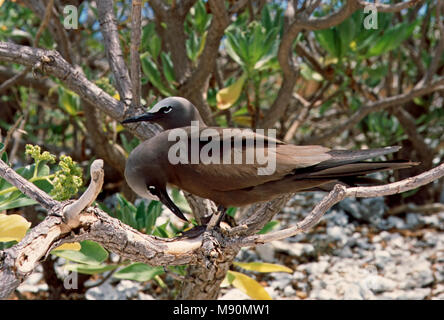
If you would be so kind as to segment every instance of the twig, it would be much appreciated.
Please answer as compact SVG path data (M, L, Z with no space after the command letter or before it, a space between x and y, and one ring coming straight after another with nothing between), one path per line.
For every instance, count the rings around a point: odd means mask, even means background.
M140 105L141 92L140 71L140 61L139 50L141 38L141 8L142 0L132 0L131 23L131 39L130 56L131 64L130 68L131 72L131 82L133 97L133 105L137 107Z
M399 206L392 208L391 208L387 211L387 215L396 215L404 213L408 213L412 212L414 213L429 214L437 212L444 212L444 204L440 203L433 203L421 205L417 205L409 203L407 204L403 204Z
M25 116L21 115L20 116L15 123L11 126L7 132L7 134L4 142L3 151L2 153L5 152L13 135L13 134L18 126L20 124L24 117ZM1 159L1 155L0 153L0 157Z
M392 4L387 4L379 3L375 1L375 3L373 3L365 1L359 1L359 4L361 8L368 6L375 6L378 12L392 13L401 11L401 10L409 8L421 3L425 1L423 0L413 0L409 1Z
M389 97L370 103L359 108L352 116L348 118L346 122L337 126L322 136L308 139L303 142L309 144L316 143L321 143L335 136L340 134L340 133L353 127L357 124L369 114L378 111L397 105L401 105L417 97L428 94L435 91L444 90L444 79L442 77L427 85L412 89L410 92Z

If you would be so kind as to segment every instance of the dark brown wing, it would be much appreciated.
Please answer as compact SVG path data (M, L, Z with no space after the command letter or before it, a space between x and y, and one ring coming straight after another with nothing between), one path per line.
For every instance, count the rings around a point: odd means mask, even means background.
M219 191L227 191L247 188L280 179L285 176L292 173L295 169L313 166L332 158L328 153L330 149L320 146L299 146L289 145L275 139L247 130L236 129L230 132L223 128L202 128L200 131L201 137L198 141L194 141L194 151L199 144L200 159L208 155L207 162L203 163L193 164L190 157L188 164L176 164L172 169L181 173L171 178L171 183L191 192L204 187ZM190 135L188 150L193 153L193 139L189 128L187 128ZM241 163L236 163L236 156L238 156L237 160L241 159ZM212 137L202 139L201 135Z

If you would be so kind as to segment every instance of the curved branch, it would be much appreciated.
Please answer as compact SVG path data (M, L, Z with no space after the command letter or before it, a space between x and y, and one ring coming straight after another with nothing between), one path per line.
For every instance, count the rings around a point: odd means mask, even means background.
M64 207L63 212L64 220L67 225L72 228L76 228L80 222L80 212L91 205L95 200L101 191L104 180L103 161L104 160L98 159L91 164L90 170L91 176L91 181L87 189L78 200Z
M396 182L379 186L365 187L355 187L347 188L342 185L336 185L333 189L310 213L306 218L298 223L293 227L261 235L250 236L239 239L233 239L229 241L229 245L246 246L253 246L276 240L287 238L302 232L306 232L318 223L327 210L335 204L348 197L376 197L397 194L418 188L440 178L444 177L444 163L436 167L419 175Z

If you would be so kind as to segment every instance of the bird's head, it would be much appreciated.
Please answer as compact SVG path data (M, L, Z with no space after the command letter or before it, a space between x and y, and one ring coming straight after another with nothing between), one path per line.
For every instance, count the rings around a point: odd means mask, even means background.
M184 98L180 97L168 97L158 102L146 113L142 115L125 119L122 124L145 121L149 121L154 122L162 126L164 130L166 130L183 127L190 126L192 121L199 121L204 127L204 123L196 107L191 102Z

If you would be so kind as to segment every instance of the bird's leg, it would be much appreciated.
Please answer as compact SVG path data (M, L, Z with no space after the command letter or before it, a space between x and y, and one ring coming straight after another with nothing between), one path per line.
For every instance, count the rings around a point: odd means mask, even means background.
M210 230L219 225L223 219L225 215L227 210L224 206L220 205L218 205L217 211L212 215L210 220L207 225L207 230Z

